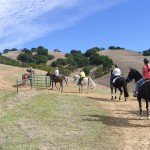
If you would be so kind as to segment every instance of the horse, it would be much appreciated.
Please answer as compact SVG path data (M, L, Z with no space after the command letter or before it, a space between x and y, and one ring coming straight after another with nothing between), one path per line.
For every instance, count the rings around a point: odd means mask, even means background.
M148 106L149 106L150 94L149 90L150 88L150 80L146 80L140 85L137 98L139 105L139 114L141 118L143 116L142 105L141 99L145 99L146 103L147 117L147 119L149 119L150 114ZM140 73L140 72L133 68L130 68L130 70L126 79L127 82L129 82L134 79L135 81L136 82L143 77Z
M113 90L115 87L115 99L117 99L116 93L118 88L119 92L120 90L119 100L120 102L122 94L124 91L124 97L126 102L126 98L129 97L128 91L127 88L127 83L125 78L121 76L122 77L116 77L113 81L113 82L110 87L111 89L111 100L113 100ZM112 72L113 72L111 69L111 75L112 77ZM122 89L123 87L123 90Z
M26 87L26 82L29 78L30 81L30 84L31 86L32 74L36 73L34 72L36 71L27 69L27 73L26 71L23 75L22 73L22 83L23 87Z
M54 74L49 72L45 75L48 76L50 76L52 83L52 88L51 88L53 91L53 82L55 82L55 87L60 90L62 86L63 82L64 79L65 82L67 86L68 84L68 78L67 78L63 75L56 76L53 80L53 78ZM60 87L58 88L56 84L56 83L60 83Z
M83 87L87 87L87 90L86 95L89 91L90 86L96 87L96 85L92 79L93 78L88 77L84 77L80 83L79 84L79 93L82 93L83 91ZM77 81L77 84L80 78L80 76L79 75L76 75L72 78L74 78L74 81Z

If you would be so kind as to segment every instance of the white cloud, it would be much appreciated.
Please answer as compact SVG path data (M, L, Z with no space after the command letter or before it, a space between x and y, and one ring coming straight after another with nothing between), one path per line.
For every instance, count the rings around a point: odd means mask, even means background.
M114 5L124 1L125 0L114 0L100 0L14 0L1 0L0 3L0 50L4 50L6 48L12 48L17 46L22 45L28 42L43 36L47 34L56 30L65 28L74 24L81 19L86 16L101 10L106 9Z

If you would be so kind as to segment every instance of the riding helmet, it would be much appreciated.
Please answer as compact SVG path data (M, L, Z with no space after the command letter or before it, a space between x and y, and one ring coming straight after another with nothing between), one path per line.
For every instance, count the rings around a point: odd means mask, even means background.
M116 63L115 68L118 68L118 65Z
M147 58L143 58L145 59L143 60L145 64L149 63L149 60Z

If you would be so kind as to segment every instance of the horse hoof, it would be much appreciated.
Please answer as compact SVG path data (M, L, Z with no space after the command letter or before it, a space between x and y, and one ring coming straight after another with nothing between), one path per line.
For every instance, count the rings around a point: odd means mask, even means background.
M147 116L147 119L150 119L150 116Z
M143 116L140 116L139 119L142 120L143 120Z

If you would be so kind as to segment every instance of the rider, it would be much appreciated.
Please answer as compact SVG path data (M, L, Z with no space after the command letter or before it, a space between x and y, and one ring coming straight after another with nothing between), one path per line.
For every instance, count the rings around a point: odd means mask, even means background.
M116 63L114 70L113 69L112 74L110 80L110 86L112 86L113 82L112 84L113 80L117 77L120 77L121 73L121 71Z
M144 66L142 68L142 73L143 77L136 82L135 92L134 92L133 96L136 97L137 97L140 85L145 81L145 80L150 79L150 67L149 60L146 58L144 58L143 63L144 61Z
M85 73L83 69L81 69L79 74L80 78L77 85L80 85L82 80L84 79L82 78L86 77L85 74Z
M32 71L33 71L31 66L29 70L28 68L29 76L29 78L32 78Z
M28 69L26 69L25 74L27 74L29 78L29 72Z
M53 81L58 75L59 77L59 71L58 67L56 67L54 73L53 77L52 78Z

